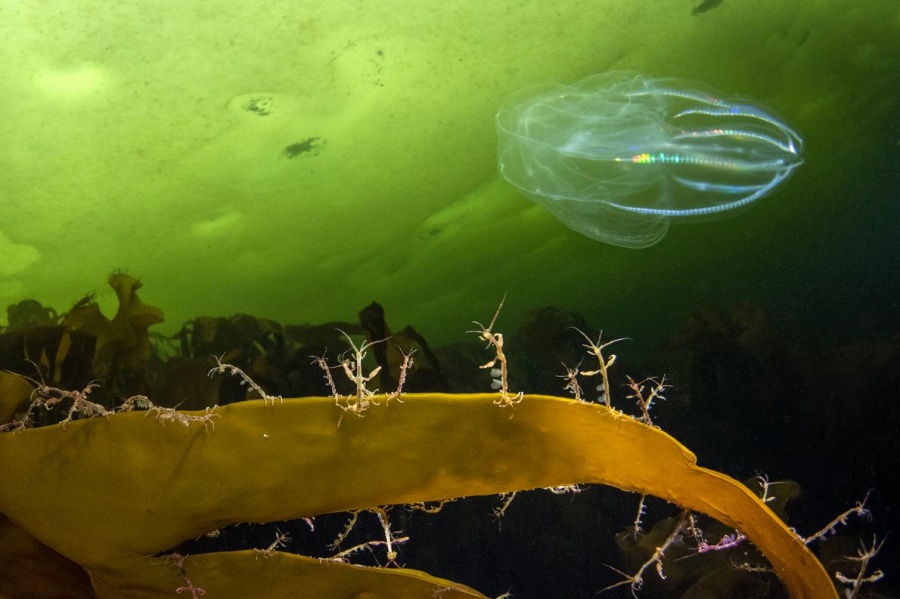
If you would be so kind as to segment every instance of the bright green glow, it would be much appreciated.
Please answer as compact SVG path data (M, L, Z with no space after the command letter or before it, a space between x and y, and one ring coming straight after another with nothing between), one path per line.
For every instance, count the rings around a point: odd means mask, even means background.
M4 129L0 160L0 319L7 304L30 295L63 311L86 292L97 290L108 314L115 308L104 286L109 272L120 267L144 279L147 300L165 308L169 330L197 314L247 312L291 322L352 319L360 307L377 298L398 326L410 322L438 338L455 339L471 319L490 313L507 290L506 323L532 305L552 302L615 319L614 305L661 314L657 300L635 305L635 293L645 284L643 258L613 254L591 246L496 182L493 117L503 97L517 89L546 80L570 81L615 67L704 80L724 89L745 90L803 118L798 124L812 139L826 134L827 164L807 165L808 176L836 198L846 197L835 178L865 156L866 134L894 118L895 106L884 102L857 110L861 89L870 97L894 97L871 86L889 78L900 37L889 18L873 23L866 11L849 12L834 0L785 7L776 1L723 7L695 17L673 6L650 15L640 3L611 0L598 9L579 2L529 4L390 0L379 3L302 1L273 5L218 0L189 11L180 3L156 3L148 13L132 3L5 3L0 35L16 57L6 67L0 117ZM653 276L656 288L683 285L686 273L701 272L715 227L683 234L677 261ZM287 159L283 149L314 136L326 141L316 150ZM792 198L796 219L821 205L821 194ZM839 30L861 55L836 50L828 32ZM736 260L755 260L756 249L748 246L746 255L730 257L733 270L747 272ZM745 47L755 48L752 69L735 62ZM647 340L642 321L621 328ZM585 281L616 280L599 292ZM676 298L668 297L665 310L683 312ZM666 39L666 44L634 45L636 39ZM255 98L270 114L245 110Z

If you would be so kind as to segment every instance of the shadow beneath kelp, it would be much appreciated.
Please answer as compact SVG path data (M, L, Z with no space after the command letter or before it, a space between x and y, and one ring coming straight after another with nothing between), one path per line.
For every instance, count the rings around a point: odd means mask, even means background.
M845 532L854 540L893 528L886 499L900 493L887 475L896 443L889 432L896 426L896 407L886 400L896 386L897 340L858 341L829 348L787 341L761 307L746 303L729 315L711 311L698 312L640 368L631 371L636 378L666 373L673 386L653 411L655 422L696 450L702 462L741 479L758 473L798 479L807 492L788 510L791 525L807 535L862 498L871 485L875 526L855 522ZM37 363L43 375L56 384L78 388L99 377L104 405L114 406L133 395L145 394L162 403L196 409L259 397L236 377L206 376L216 363L213 354L240 367L269 394L289 396L323 395L331 392L314 357L328 358L340 394L351 394L355 387L338 366L350 347L342 332L357 340L381 341L367 358L366 372L380 366L384 375L372 380L387 391L401 379L402 357L415 349L416 366L406 372L405 391L473 391L491 388L491 369L480 368L492 357L475 338L448 347L430 348L424 337L409 327L392 337L381 308L374 303L361 312L360 321L316 325L286 325L246 315L192 319L174 338L160 338L142 327L150 352L132 352L132 359L93 372L97 335L64 326L58 319L4 330L0 339L45 339L39 347L5 343L4 366L36 368L15 348L48 358ZM397 563L460 581L497 595L513 588L515 597L587 596L621 579L603 564L623 569L624 558L613 537L635 519L637 496L592 486L579 493L558 496L548 491L520 492L498 520L494 513L505 501L494 496L447 503L437 515L392 508L391 524L414 540L399 547ZM598 334L582 316L550 306L531 311L520 328L505 335L512 391L563 393L565 368L595 368L584 361L584 336L597 340ZM343 533L349 514L317 516L314 532L304 520L270 525L236 525L172 550L187 553L240 549L266 549L281 532L292 538L286 550L324 558L384 535L375 514L362 512L357 525L337 547L329 546ZM617 363L612 372L612 405L634 413L624 388L626 369ZM384 549L355 553L354 562L385 566L389 560ZM674 514L660 501L644 516L647 527ZM645 590L645 596L678 596L691 582L679 586ZM59 339L87 334L87 342L63 344ZM40 327L53 327L53 335L29 335ZM585 388L585 399L600 399L596 389ZM29 422L29 427L53 423L49 420ZM889 544L880 559L893 555ZM769 596L780 596L777 584Z

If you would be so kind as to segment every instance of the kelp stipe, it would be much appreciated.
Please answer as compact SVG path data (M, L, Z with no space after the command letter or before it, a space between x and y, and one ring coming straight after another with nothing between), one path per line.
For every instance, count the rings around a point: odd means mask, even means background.
M550 84L527 88L510 96L497 113L498 163L501 174L527 197L546 208L570 228L605 243L632 248L645 248L659 241L667 233L670 223L723 218L736 214L781 185L802 162L803 142L798 133L765 109L747 101L732 99L693 82L674 79L656 79L633 72L611 72L592 76L570 86Z

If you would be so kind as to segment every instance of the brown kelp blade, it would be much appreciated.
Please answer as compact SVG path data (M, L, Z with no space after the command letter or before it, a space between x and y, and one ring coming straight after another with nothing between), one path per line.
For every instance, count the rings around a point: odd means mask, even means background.
M668 434L603 406L554 397L530 395L512 409L494 406L495 395L408 395L387 405L383 397L361 416L341 412L330 398L298 398L266 406L262 400L237 403L217 409L218 418L190 423L156 421L152 413L133 412L0 435L0 511L45 544L88 569L101 597L168 597L178 588L216 586L216 597L247 597L246 581L289 577L294 590L261 592L259 596L305 596L297 588L333 587L348 569L364 571L366 579L353 588L311 597L426 597L453 584L401 569L371 569L287 556L271 560L245 552L187 557L181 570L154 555L220 527L237 522L274 522L381 505L410 503L580 483L597 483L653 495L711 516L744 532L768 558L793 599L838 598L825 570L800 539L740 482L695 465L695 456ZM480 596L460 585L459 596Z

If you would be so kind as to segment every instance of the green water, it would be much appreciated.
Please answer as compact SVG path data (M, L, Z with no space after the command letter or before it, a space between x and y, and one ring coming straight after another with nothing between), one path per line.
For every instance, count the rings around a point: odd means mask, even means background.
M91 289L110 310L115 304L103 281L117 267L143 278L146 298L165 310L169 331L195 315L246 312L287 322L347 320L374 298L384 305L393 322L413 324L439 341L457 340L471 319L487 319L505 291L509 323L531 307L552 303L582 311L599 324L649 343L667 333L697 306L753 297L821 329L863 327L854 314L896 318L896 245L889 226L897 218L897 8L892 2L812 2L747 4L732 0L693 16L690 1L649 7L629 2L495 3L489 8L468 2L376 3L123 3L67 2L1 5L5 50L0 245L0 304L31 296L62 311ZM497 178L493 115L503 96L530 83L575 80L587 74L622 68L701 80L721 89L752 96L777 109L807 139L806 163L789 182L738 219L675 228L663 242L649 250L626 251L576 236Z
M382 304L395 329L410 323L434 345L463 340L472 320L488 321L506 293L500 325L512 329L527 311L549 303L574 310L614 336L630 336L634 353L650 351L699 308L729 308L745 298L764 306L789 336L824 340L893 336L900 326L900 124L900 10L894 0L724 1L697 12L698 0L657 2L595 1L408 1L180 2L58 0L25 3L0 0L3 97L0 113L0 306L31 297L62 312L92 290L110 317L116 301L105 282L110 272L121 268L143 280L142 299L164 310L168 334L195 316L246 313L286 323L348 321L373 300ZM576 234L511 188L496 172L494 115L504 96L525 86L550 81L570 82L615 68L699 80L726 92L750 96L773 108L805 138L804 164L788 182L734 219L674 227L660 243L643 251L611 247Z

